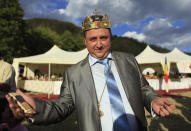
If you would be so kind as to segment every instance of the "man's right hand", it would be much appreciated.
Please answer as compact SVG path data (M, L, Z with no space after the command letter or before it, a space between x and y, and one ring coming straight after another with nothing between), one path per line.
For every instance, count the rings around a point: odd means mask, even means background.
M17 100L14 100L11 96L7 95L6 96L7 101L8 99L10 109L11 109L14 115L17 119L22 119L26 117L31 117L34 115L32 114L28 114L24 113L24 112L19 106L16 101ZM35 112L36 110L36 106L34 101L32 97L26 95L18 89L17 88L16 93L19 94L22 98L23 96L23 98L34 110Z

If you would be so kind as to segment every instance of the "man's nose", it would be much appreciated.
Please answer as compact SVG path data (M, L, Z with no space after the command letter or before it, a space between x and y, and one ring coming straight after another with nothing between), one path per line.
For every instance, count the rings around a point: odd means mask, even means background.
M101 47L102 46L102 42L101 39L98 39L97 42L97 47Z

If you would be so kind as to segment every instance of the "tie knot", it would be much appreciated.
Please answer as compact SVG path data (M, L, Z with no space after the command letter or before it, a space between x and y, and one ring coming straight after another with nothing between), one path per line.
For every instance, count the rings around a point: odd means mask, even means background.
M103 64L108 70L109 64L109 58L106 58L102 60L98 60L97 63Z

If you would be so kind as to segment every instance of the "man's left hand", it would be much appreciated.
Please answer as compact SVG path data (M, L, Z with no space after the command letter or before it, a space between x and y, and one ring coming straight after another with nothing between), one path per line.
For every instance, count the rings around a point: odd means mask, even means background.
M160 116L164 117L170 115L175 109L175 105L168 101L167 98L154 98L156 99L152 100L152 108L155 113Z

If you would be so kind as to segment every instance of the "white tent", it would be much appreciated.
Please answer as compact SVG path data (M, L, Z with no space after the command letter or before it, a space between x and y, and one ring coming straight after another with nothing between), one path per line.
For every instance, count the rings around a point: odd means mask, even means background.
M172 64L176 65L178 63L187 62L185 63L191 64L191 56L188 55L182 52L176 48L170 52L168 53L160 53L153 50L148 46L140 53L140 54L136 56L136 59L141 66L142 64L142 68L144 69L147 68L152 65L152 68L159 68L156 70L162 70L164 69L165 61L165 56L167 59L167 65L169 70L167 71L170 71L170 65ZM183 73L183 67L177 65L179 72L182 73ZM190 70L187 70L186 73L187 73L191 72L191 68Z
M157 52L150 48L150 46L147 46L140 54L136 56L136 60L137 60L139 64L143 64L158 63L162 63L165 58L165 56L169 53L161 53Z
M171 61L169 62L177 62L184 61L191 62L191 56L188 55L180 51L179 49L175 48L171 51L171 52L167 54L167 58Z
M33 56L18 58L14 58L13 63L14 69L15 67L16 75L16 79L18 75L18 68L19 64L21 64L25 66L25 71L27 71L27 74L34 74L34 70L39 67L40 64L43 71L44 67L48 68L47 71L50 76L51 70L52 67L53 69L53 65L58 71L60 67L61 68L59 65L66 65L66 67L69 65L75 64L80 61L86 57L88 53L87 49L81 50L82 51L73 52L65 51L59 48L55 45L51 48L51 49L43 54ZM62 69L63 71L63 68Z
M168 54L168 58L169 58L171 63L176 63L178 69L180 73L191 73L191 68L189 67L191 64L191 56L188 55L182 52L176 48Z
M23 64L26 63L35 63L42 64L46 63L45 64L49 63L66 64L74 64L78 62L86 57L88 53L87 49L81 50L82 51L73 52L65 51L59 48L55 45L51 48L51 49L43 54L33 56L18 58L14 58L14 59L13 63L18 62Z
M153 68L157 73L162 74L163 72L164 65L165 61L165 57L169 54L167 53L161 53L157 52L150 48L150 46L147 46L140 54L136 56L136 59L140 66L141 70L143 70L147 68ZM170 68L170 64L168 61L167 66L168 64L168 68Z

